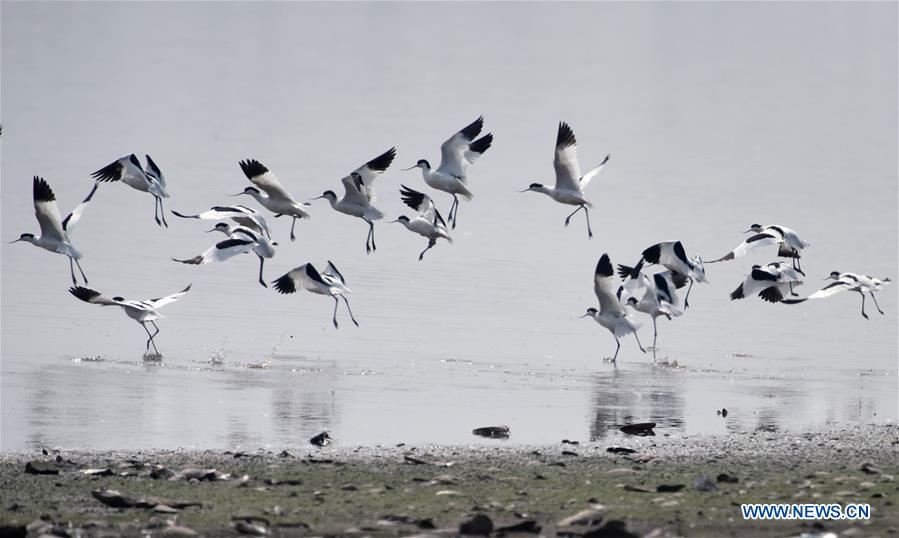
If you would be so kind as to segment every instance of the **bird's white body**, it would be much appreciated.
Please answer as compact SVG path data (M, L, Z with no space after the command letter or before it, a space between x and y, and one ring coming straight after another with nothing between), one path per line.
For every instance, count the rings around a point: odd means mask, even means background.
M184 218L190 218L208 220L219 220L230 219L242 226L245 226L258 233L264 234L266 237L271 238L270 229L263 215L253 209L243 205L235 205L233 206L215 206L204 212L194 215L185 215L176 211L172 211L174 215Z
M612 333L615 338L617 346L615 354L611 360L615 363L620 346L619 339L632 333L636 336L637 331L641 324L633 319L631 314L617 296L617 284L608 254L603 254L598 261L594 275L594 291L599 303L600 309L589 308L583 317L591 317L598 323ZM637 338L641 351L645 351Z
M393 222L398 222L411 231L429 239L428 246L420 253L419 260L423 259L424 253L435 245L437 240L442 238L452 243L452 239L449 234L446 223L440 214L431 198L422 193L402 185L400 191L403 202L411 208L417 211L417 215L411 219L405 216L401 216Z
M162 198L170 198L166 188L166 181L163 173L149 155L145 155L147 163L145 170L134 153L119 158L119 159L91 174L98 182L120 182L136 190L152 194L155 199L156 220L158 224L167 226L162 209Z
M869 294L874 302L877 309L881 314L884 314L877 302L874 292L882 290L884 286L891 282L889 278L878 278L860 274L847 272L843 273L834 271L824 280L835 280L823 288L802 299L790 299L782 301L788 304L795 304L803 302L810 299L817 299L829 297L843 291L851 291L859 293L862 298L862 306L861 313L864 318L868 319L868 315L865 312L865 293Z
M249 159L245 161L240 161L239 164L246 177L258 188L252 187L245 188L239 195L244 194L252 196L258 203L271 212L277 217L283 215L293 217L290 238L295 241L294 228L296 219L309 218L310 214L303 209L306 204L299 203L293 197L281 184L272 172L256 160Z
M469 201L473 199L473 193L468 189L464 176L460 177L439 170L434 170L427 166L421 166L423 181L429 186L435 189L454 195L460 196Z
M777 256L793 258L799 258L803 249L809 247L810 243L804 240L793 230L787 227L779 225L763 225L754 224L744 233L755 232L751 236L741 243L730 252L712 262L728 261L744 256L760 247L772 245L779 245Z
M234 226L223 223L216 226L212 231L218 231L224 234L230 238L241 238L253 241L252 252L256 253L260 257L269 259L274 257L275 253L274 243L254 229L246 226Z
M581 190L576 188L558 187L552 187L540 185L529 190L545 194L557 202L565 205L593 207L593 204L586 198Z
M731 295L732 300L742 299L756 294L764 300L770 302L779 302L792 293L793 288L802 284L802 275L795 269L790 266L780 262L773 262L763 266L755 265L744 281Z
M654 335L653 340L653 353L655 357L657 338L657 317L664 316L671 319L682 315L684 311L678 305L678 298L676 294L676 288L670 271L663 271L650 276L642 271L642 261L632 268L619 265L619 273L627 275L618 292L619 301L630 306L639 312L649 315L652 319Z
M252 252L256 254L260 260L259 275L259 281L262 286L267 287L262 276L265 259L271 259L275 254L275 244L263 235L247 227L241 226L232 226L225 223L219 223L212 231L220 231L228 235L227 239L217 243L202 253L189 259L179 259L173 258L174 261L191 265L202 265L217 262L223 262L237 255Z
M704 264L700 256L688 257L683 244L679 241L670 240L658 243L647 248L641 253L641 259L651 264L658 264L671 271L670 275L676 289L682 288L689 281L690 285L685 296L684 307L689 307L688 299L694 280L703 283L708 282L705 276Z
M323 295L332 297L335 302L334 312L332 320L335 328L339 327L336 318L337 308L339 304L339 298L343 298L351 318L357 327L358 323L354 318L346 296L352 292L346 285L344 277L332 262L328 261L326 270L320 273L310 262L295 268L274 281L276 291L283 294L292 294L299 290L305 290L315 294Z

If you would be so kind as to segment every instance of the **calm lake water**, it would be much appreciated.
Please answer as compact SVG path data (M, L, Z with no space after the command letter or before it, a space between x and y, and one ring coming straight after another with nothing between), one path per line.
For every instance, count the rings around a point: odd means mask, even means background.
M659 356L677 367L656 365L627 338L615 366L603 361L616 347L611 334L580 314L595 303L591 277L598 256L608 251L614 263L634 263L642 249L660 240L677 239L708 260L733 249L750 223L779 223L796 229L812 244L802 259L809 280L799 291L811 293L833 269L897 278L896 3L436 4L350 3L2 3L2 363L2 451L48 446L71 448L290 448L327 428L343 445L391 443L478 443L472 427L509 424L514 444L617 436L617 424L656 421L661 435L811 428L897 421L897 287L878 295L883 317L868 303L869 321L859 315L859 297L848 294L794 306L728 299L752 264L774 261L772 249L708 268L709 284L694 287L686 316L660 323ZM67 260L23 243L5 243L38 228L31 207L31 176L48 179L65 214L89 191L90 173L125 153L150 154L166 173L171 196L165 207L187 213L242 199L226 197L248 185L236 162L249 156L267 164L294 195L303 200L340 187L340 177L393 145L399 149L395 164L377 181L378 205L391 219L410 212L398 198L399 184L427 190L418 171L401 172L421 158L439 161L439 143L482 113L496 142L469 173L475 200L462 204L454 245L441 243L418 262L425 241L395 224L377 223L377 253L364 254L366 225L315 201L292 244L285 219L269 219L280 247L265 269L268 281L303 263L333 260L347 278L359 326L331 327L331 300L312 294L283 296L258 285L254 255L200 268L173 263L169 258L194 256L213 243L208 223L170 217L168 230L153 223L153 198L118 184L102 184L74 235L91 286L107 294L136 298L158 297L194 285L184 300L165 308L158 341L162 363L142 362L145 332L118 309L87 305L70 296ZM566 208L536 193L515 194L533 181L552 183L553 144L558 121L569 121L577 135L582 168L590 168L611 152L611 162L587 189L596 238L588 242L581 214L565 229ZM445 215L452 199L434 194ZM652 341L648 317L640 338Z

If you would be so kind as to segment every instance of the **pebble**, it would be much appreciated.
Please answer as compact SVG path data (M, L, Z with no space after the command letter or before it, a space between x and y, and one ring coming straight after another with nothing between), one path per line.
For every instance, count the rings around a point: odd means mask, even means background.
M643 436L655 436L654 428L656 427L656 423L647 422L649 423L637 423L621 426L619 430L628 435Z
M159 513L173 514L178 513L178 510L174 508L164 504L158 504L153 507L153 511Z
M493 530L493 522L489 517L483 514L476 514L476 515L460 524L459 531L459 535L467 535L488 536Z
M604 517L605 511L596 509L587 509L565 518L559 521L556 525L559 527L582 526L592 526L601 523Z
M491 438L498 438L505 439L510 437L510 428L504 425L502 426L493 426L476 428L472 430L472 433L479 436Z
M882 471L869 462L865 462L861 467L861 471L867 474L874 475L878 475L882 474Z
M727 473L721 473L716 477L717 482L722 483L738 483L739 481L738 477L731 475Z
M52 463L34 460L26 463L25 472L29 474L42 475L59 475L59 469Z
M694 478L692 485L693 485L693 489L698 491L713 492L718 491L718 488L716 484L710 477L704 476Z

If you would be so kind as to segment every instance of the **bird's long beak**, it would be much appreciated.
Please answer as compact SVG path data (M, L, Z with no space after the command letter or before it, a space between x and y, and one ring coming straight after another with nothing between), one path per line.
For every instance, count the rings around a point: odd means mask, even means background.
M531 190L529 189L524 189L526 190L517 191L515 192L522 193L528 192Z
M207 230L206 229L205 233L209 233L217 231L214 227L213 229Z
M403 171L408 171L413 169L418 168L418 164L412 166L412 167L401 169Z
M589 317L590 315L589 313L585 313L584 315L578 317L577 319L580 319L585 317Z
M230 194L227 196L235 197L246 193L242 192L239 192L241 193L231 194Z
M7 242L11 244L13 243L22 241L21 237L20 239L17 239L13 241L12 241Z
M325 198L325 196L323 195L321 196L319 196L311 199L311 200L315 200Z
M753 231L752 229L749 229L742 232L743 233L749 233Z
M388 223L394 223L401 222L397 219L390 221L386 222Z

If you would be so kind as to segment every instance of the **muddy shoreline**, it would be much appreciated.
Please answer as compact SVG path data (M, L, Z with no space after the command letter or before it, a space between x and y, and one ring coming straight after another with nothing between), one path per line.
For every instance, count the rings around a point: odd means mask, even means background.
M654 436L547 446L513 446L497 441L495 446L289 447L276 451L68 451L0 454L0 536L53 534L76 536L204 535L355 536L456 535L466 521L465 530L503 535L638 536L788 536L831 531L846 536L887 536L899 533L899 428L891 424L806 433L757 432L719 436L678 437ZM738 505L751 502L780 503L869 503L872 518L865 521L743 521ZM581 521L564 520L583 512Z

